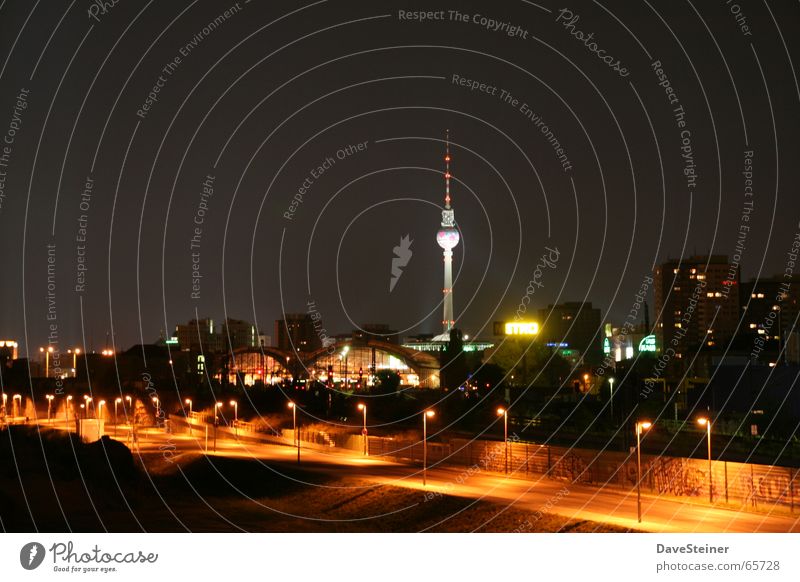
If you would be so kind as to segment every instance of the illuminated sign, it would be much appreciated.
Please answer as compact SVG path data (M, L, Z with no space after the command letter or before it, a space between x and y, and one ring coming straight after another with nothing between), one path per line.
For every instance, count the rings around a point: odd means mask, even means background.
M603 353L607 355L611 353L611 343L609 338L606 336L603 340Z
M505 335L536 335L539 331L539 324L535 322L510 322L505 324Z
M648 335L643 338L640 342L638 348L640 352L656 352L656 335Z

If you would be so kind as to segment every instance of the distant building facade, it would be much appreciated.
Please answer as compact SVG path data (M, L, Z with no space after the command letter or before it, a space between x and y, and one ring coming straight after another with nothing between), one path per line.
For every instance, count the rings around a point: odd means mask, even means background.
M781 274L771 277L751 280L741 284L740 302L743 314L740 334L747 340L739 343L742 347L750 350L751 359L762 360L766 363L797 361L796 333L797 329L796 325L800 304L798 300L798 289L800 289L800 276L785 277Z
M311 314L307 313L286 313L284 319L275 321L274 332L275 347L282 350L304 352L313 351L321 347L322 343Z
M575 350L582 354L584 362L590 364L598 364L602 359L602 344L603 330L601 310L593 307L590 302L566 302L558 305L550 305L545 309L540 309L538 313L540 329L538 339L550 347Z
M668 260L656 268L654 274L655 316L656 328L661 336L664 351L673 348L677 358L681 359L690 350L695 350L705 347L720 347L733 338L740 316L739 285L739 268L729 262L727 256L719 255L689 257L681 260Z

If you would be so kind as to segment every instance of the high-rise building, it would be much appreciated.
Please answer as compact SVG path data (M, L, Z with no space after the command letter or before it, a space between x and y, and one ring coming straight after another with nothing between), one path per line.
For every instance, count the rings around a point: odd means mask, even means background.
M566 302L558 305L550 305L545 309L540 309L538 313L540 328L538 336L540 341L551 347L558 348L566 348L579 351L583 356L584 362L592 364L599 363L602 358L602 338L604 334L602 323L601 310L597 308L593 308L591 303L575 302Z
M725 255L711 255L668 260L654 270L656 328L662 338L663 351L674 349L678 360L690 351L705 347L721 347L733 337L739 318L739 267L730 263Z
M452 267L453 249L458 245L460 238L459 231L455 226L454 211L451 207L450 186L450 176L449 130L448 129L446 142L445 169L445 206L442 212L441 227L437 234L437 243L443 249L444 267L443 308L443 335L449 339L449 334L455 323L454 318L452 287Z
M259 335L254 325L246 321L229 318L228 317L222 325L221 334L225 343L233 350L246 347L252 348L259 347Z
M198 320L194 319L185 324L177 324L175 335L177 337L180 350L187 351L210 353L222 352L227 349L226 341L223 336L215 332L215 328L213 320L208 318Z
M276 343L276 347L283 350L306 352L313 351L321 347L322 343L311 314L307 313L286 313L283 320L276 320L274 327L274 338Z
M740 335L746 339L746 343L741 346L756 356L766 360L770 363L777 361L778 355L788 345L790 350L785 351L782 361L788 361L788 352L793 351L789 341L789 337L797 319L800 308L799 294L800 284L800 276L785 277L781 274L775 276L752 280L741 284L740 302L743 313L743 318Z
M353 339L365 341L374 340L382 341L388 343L399 344L399 336L397 331L391 329L389 325L385 324L368 323L361 325L361 329L353 330L352 337Z

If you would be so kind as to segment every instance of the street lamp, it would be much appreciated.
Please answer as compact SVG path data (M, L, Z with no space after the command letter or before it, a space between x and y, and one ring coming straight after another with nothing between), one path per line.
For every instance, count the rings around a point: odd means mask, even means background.
M217 429L219 421L218 412L224 403L220 402L216 402L214 409L214 430L213 449L215 453L216 451L217 433Z
M118 424L118 405L123 402L121 397L117 397L114 402L114 433L115 437L117 436ZM124 410L124 405L123 408Z
M230 405L234 407L234 414L235 412L234 421L234 425L235 435L238 436L238 402L234 400L230 400Z
M636 424L637 452L637 512L638 522L641 523L641 494L640 490L641 480L641 435L644 430L648 430L652 425L652 423L648 421L638 421Z
M364 403L359 403L357 408L363 412L363 427L362 431L363 443L363 454L368 457L368 441L367 418L367 407Z
M192 408L193 404L192 400L187 398L186 400L185 398L185 404L189 406L189 418L187 419L187 423L189 427L189 434L191 437L192 433Z
M296 414L297 406L293 401L288 401L288 407L292 410L293 416L293 433L295 436L296 445L297 449L297 459L298 465L300 462L300 439L297 430Z
M46 366L45 377L48 378L49 376L49 362L50 354L52 354L54 350L52 346L50 346L46 349L40 346L40 353L45 353L45 362Z
M66 350L73 355L73 363L72 367L73 373L73 377L77 377L77 356L81 353L81 349L80 348L76 348L73 350Z
M12 408L15 408L17 413L17 414L13 416L21 416L22 396L19 394L14 394L12 397Z
M423 486L426 486L427 468L427 419L435 416L435 411L429 409L423 412L423 480Z
M347 358L349 350L349 346L345 346L342 351L342 353L344 364L344 383L345 389L347 389L348 383L348 363Z
M100 400L98 404L99 404L99 414L97 414L98 412L96 409L96 418L101 419L103 418L103 407L105 406L106 402L105 400Z
M85 406L82 407L85 409L85 413L84 418L88 418L89 408L89 404L92 402L93 398L87 395L83 396L85 402Z
M712 422L706 417L697 418L698 425L706 427L707 439L708 461L709 485L709 502L713 504L713 485L711 443L711 430Z
M508 474L508 410L502 407L498 407L497 412L498 416L503 416L504 422L504 435L505 473Z
M616 378L610 377L609 376L608 383L609 381L610 397L610 413L612 421L612 423L614 418L613 407L613 386L615 379Z
M69 413L71 410L72 405L71 404L73 397L72 395L68 395L66 398L65 411L65 419L67 423L66 428L66 430L69 430Z
M48 402L48 423L52 424L51 412L52 402L55 397L56 396L48 394L47 393L46 398Z

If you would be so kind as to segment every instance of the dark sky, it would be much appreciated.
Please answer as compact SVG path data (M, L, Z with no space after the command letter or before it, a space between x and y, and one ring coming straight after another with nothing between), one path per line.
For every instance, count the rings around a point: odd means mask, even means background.
M3 273L0 289L0 334L37 351L55 322L61 349L77 345L100 348L113 328L118 348L149 340L196 315L254 320L268 335L281 312L303 312L312 299L330 333L342 333L364 322L384 322L407 333L439 332L443 256L435 241L443 198L443 138L451 130L453 202L463 242L455 249L455 308L459 326L469 334L491 333L490 322L512 316L546 246L559 249L559 263L544 271L532 305L587 299L603 309L606 320L625 317L642 280L658 260L697 253L733 254L744 204L744 151L753 150L754 209L742 259L743 279L781 272L798 226L798 141L800 93L792 64L800 62L798 2L572 2L567 7L577 22L550 1L458 2L453 4L384 2L120 2L104 14L85 0L73 2L7 0L0 5L0 134L18 125L7 161L0 220ZM413 254L393 292L389 293L393 248L408 233ZM291 220L284 218L299 187L327 157L335 160L307 189ZM547 135L524 114L530 109L561 145L572 169L564 170ZM684 128L698 180L689 189L681 147ZM399 11L444 10L444 20L402 20ZM651 63L659 60L679 103L671 105ZM189 247L200 203L207 203L198 250ZM453 74L497 88L494 95L453 83ZM54 245L55 278L48 292L48 244ZM200 275L199 299L192 298L193 251ZM155 85L158 97L143 117L137 115ZM94 182L89 206L80 207L87 177ZM76 241L81 214L86 216L86 242ZM79 258L85 267L84 289L77 293ZM625 77L592 51L619 61ZM686 127L678 127L673 108L684 108ZM203 197L203 182L213 175L213 195ZM481 24L481 16L504 24L496 31ZM15 107L21 90L29 90L24 111ZM348 155L336 152L361 142L367 147ZM503 101L500 90L510 91L518 103ZM468 22L449 18L454 5Z

